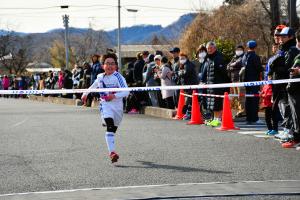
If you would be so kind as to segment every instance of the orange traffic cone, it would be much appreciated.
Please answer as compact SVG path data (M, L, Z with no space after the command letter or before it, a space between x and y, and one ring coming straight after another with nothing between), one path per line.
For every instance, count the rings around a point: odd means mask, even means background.
M192 104L191 119L188 123L189 125L193 125L204 124L202 117L202 115L200 111L200 108L198 100L198 95L194 94L197 93L194 89L192 97Z
M184 115L183 112L183 108L185 104L185 98L183 94L184 92L183 88L182 90L181 88L180 93L177 109L177 113L175 117L173 118L179 120L181 120L182 119Z
M225 92L224 95L223 106L222 119L222 123L220 128L217 128L217 129L222 131L231 130L237 130L240 128L235 127L232 116L232 114L231 110L229 97L227 92Z

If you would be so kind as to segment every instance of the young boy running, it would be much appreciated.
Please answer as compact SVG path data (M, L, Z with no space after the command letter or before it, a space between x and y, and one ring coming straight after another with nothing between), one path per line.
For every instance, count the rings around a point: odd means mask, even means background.
M107 129L105 136L110 158L112 163L117 162L120 156L115 152L115 141L114 137L118 127L122 120L123 114L123 98L128 96L129 92L125 91L120 92L100 92L100 103L99 107L102 119L104 124L106 125ZM117 62L117 56L114 54L107 54L103 56L104 64L104 73L99 74L94 82L88 89L103 88L127 88L127 84L124 77L120 73L116 71L118 63ZM82 97L83 103L86 100L88 93L84 93Z

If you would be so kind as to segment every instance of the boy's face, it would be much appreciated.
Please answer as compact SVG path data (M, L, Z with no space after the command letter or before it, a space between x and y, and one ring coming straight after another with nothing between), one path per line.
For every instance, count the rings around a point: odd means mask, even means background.
M104 62L104 70L107 75L111 75L112 74L116 71L117 67L116 63L113 58L107 58Z

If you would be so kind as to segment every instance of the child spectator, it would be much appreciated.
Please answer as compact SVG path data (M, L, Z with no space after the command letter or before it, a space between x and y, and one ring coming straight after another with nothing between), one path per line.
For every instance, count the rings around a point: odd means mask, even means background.
M265 108L265 119L268 129L268 131L264 134L269 135L273 135L271 136L278 134L278 121L277 117L276 112L274 112L272 108L273 104L271 98L272 100L272 85L264 85L264 86L260 95L262 98L262 107Z

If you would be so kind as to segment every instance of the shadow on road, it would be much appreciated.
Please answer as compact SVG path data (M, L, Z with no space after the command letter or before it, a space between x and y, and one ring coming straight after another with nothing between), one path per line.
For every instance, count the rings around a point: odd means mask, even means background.
M138 166L120 165L115 165L115 167L122 168L132 168L151 169L162 169L178 171L183 172L198 172L209 173L230 174L233 172L222 171L214 170L210 170L206 169L196 168L181 166L168 165L162 164L158 164L148 161L135 161L137 162L141 164L142 164L142 166Z

